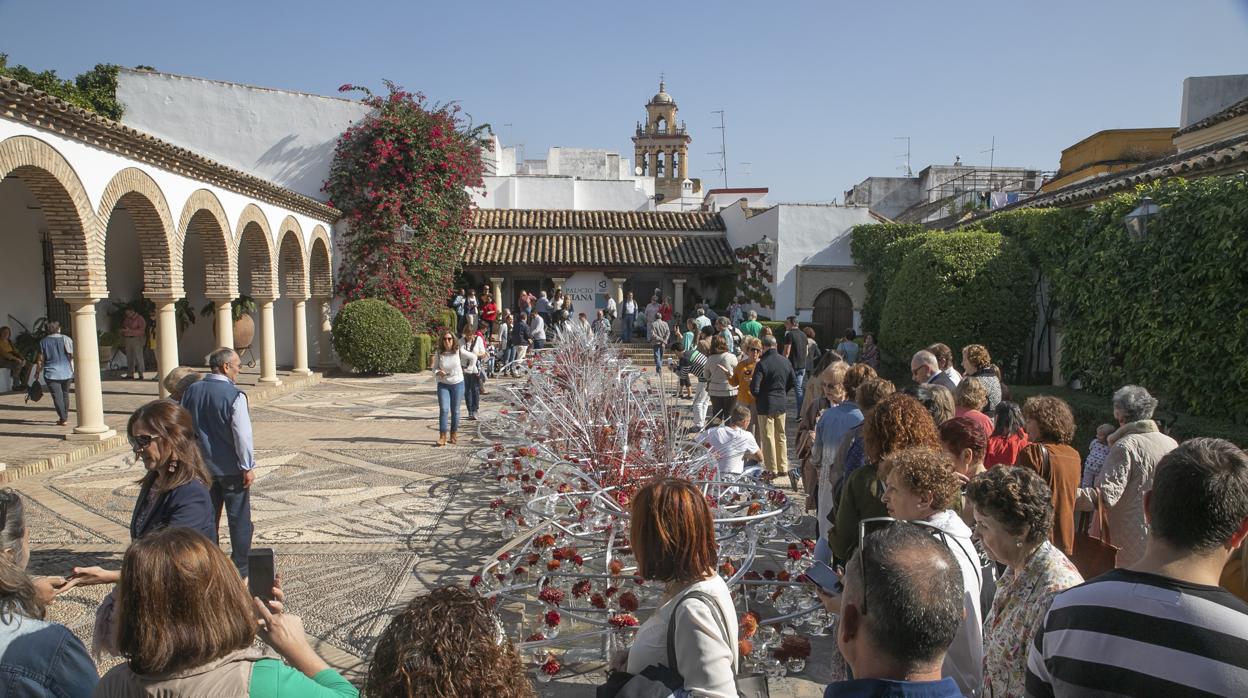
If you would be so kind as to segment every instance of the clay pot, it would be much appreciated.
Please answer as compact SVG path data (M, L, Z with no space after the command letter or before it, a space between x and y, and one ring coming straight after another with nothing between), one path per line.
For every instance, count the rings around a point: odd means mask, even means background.
M255 327L253 319L251 315L245 314L233 323L233 337L234 347L239 350L246 348L251 346L254 339L255 331Z

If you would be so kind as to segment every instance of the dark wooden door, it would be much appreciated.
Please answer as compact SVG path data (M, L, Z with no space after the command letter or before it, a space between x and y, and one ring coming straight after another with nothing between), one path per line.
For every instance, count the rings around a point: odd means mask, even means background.
M834 348L847 329L853 327L853 302L846 293L838 289L833 288L822 291L816 299L812 315L818 342L821 348Z

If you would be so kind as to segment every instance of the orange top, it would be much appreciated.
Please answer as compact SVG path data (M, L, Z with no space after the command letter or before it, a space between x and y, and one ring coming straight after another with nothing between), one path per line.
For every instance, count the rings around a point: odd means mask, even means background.
M756 399L750 390L750 385L756 362L755 358L747 361L743 360L736 365L732 376L729 380L730 384L738 389L737 398L737 402L747 405L755 405Z

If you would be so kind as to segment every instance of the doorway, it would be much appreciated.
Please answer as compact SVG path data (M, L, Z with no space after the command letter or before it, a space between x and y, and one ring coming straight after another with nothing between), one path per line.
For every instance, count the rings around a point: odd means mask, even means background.
M838 340L846 330L853 326L853 303L847 293L835 288L830 288L821 292L815 301L812 317L819 345L826 348L834 348Z

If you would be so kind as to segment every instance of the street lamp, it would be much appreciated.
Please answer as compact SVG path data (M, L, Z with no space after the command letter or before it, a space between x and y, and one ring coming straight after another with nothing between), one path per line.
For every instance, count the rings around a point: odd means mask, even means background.
M757 244L760 252L768 257L773 263L777 250L777 245L775 241L771 240L768 236L764 234Z
M1140 204L1124 217L1124 223L1131 239L1137 242L1143 241L1146 237L1148 224L1151 219L1160 213L1160 207L1148 196L1142 198Z

